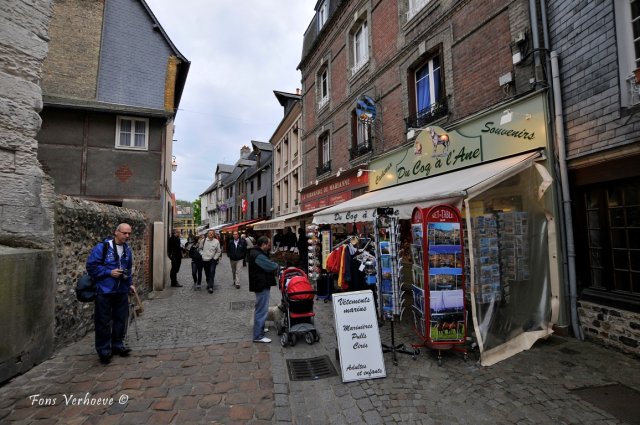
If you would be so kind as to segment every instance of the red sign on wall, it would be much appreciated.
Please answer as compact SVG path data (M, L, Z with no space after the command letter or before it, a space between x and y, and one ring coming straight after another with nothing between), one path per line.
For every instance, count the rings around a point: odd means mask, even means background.
M368 186L368 179L366 174L358 178L353 172L352 175L345 175L341 178L332 180L322 185L315 186L311 186L306 190L301 193L301 207L302 211L334 205L348 200L352 198L351 194L353 190L360 189Z

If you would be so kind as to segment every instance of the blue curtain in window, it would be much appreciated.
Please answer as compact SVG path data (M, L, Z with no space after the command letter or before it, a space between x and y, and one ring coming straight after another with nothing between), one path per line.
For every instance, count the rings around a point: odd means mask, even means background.
M429 107L431 103L430 97L429 78L429 69L428 64L420 68L416 73L416 81L417 103L416 107L418 114L424 109Z

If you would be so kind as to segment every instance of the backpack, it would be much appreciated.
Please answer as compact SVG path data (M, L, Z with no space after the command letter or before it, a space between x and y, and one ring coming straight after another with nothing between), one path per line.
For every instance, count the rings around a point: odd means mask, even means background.
M199 249L199 245L196 241L196 243L193 243L193 244L189 250L189 257L195 261L201 261L202 259L201 253L200 253Z
M85 273L78 281L75 288L76 296L77 300L81 302L93 302L96 297L96 284L95 282L88 273ZM108 242L104 240L101 262L104 266L105 259L108 251Z

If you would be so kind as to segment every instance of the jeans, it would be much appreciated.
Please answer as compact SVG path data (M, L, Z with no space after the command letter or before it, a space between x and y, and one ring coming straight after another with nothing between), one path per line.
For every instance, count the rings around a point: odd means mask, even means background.
M203 265L206 278L207 285L207 289L213 289L216 269L217 264L217 260L211 260L207 261L203 261Z
M172 256L171 261L170 280L172 285L174 285L178 284L177 277L177 275L179 271L181 265L182 259L180 256L177 255L173 257Z
M191 266L193 281L197 286L200 286L202 281L203 263L202 261L192 261Z
M95 348L99 356L111 356L113 348L124 348L124 343L125 331L129 313L129 304L128 293L112 293L108 294L97 294L95 301L94 323L95 327Z
M268 314L269 301L270 293L270 287L259 292L255 292L256 298L254 316L253 339L258 340L264 337L264 332L265 324Z
M239 272L240 260L230 260L230 265L231 267L233 284L237 285L238 287L240 284L240 276Z

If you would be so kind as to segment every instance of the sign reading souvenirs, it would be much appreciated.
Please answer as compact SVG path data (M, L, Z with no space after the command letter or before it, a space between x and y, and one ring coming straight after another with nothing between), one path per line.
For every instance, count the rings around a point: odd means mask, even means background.
M372 290L365 290L336 294L332 295L334 315L343 382L355 381L376 378L386 377L386 373Z
M369 172L369 190L375 190L439 174L528 151L545 147L547 139L543 100L543 96L535 96L509 106L513 119L501 125L501 111L491 113L447 131L437 126L431 126L420 129L413 145L397 151L371 162L369 168L376 171Z

